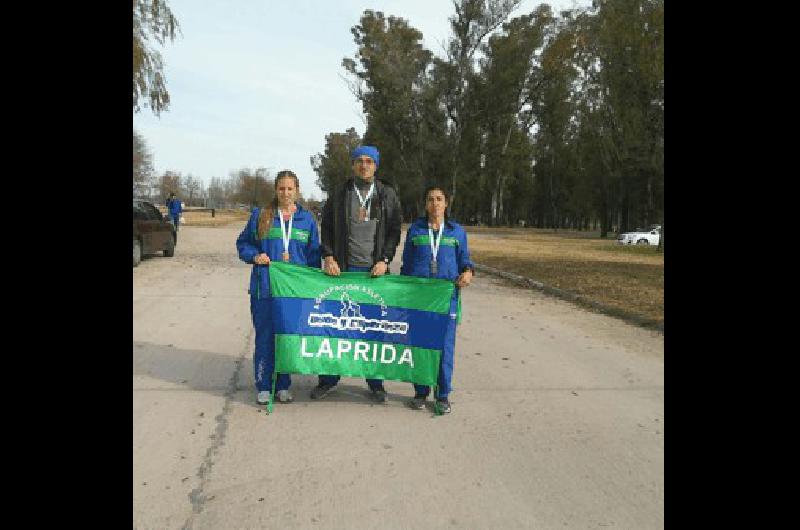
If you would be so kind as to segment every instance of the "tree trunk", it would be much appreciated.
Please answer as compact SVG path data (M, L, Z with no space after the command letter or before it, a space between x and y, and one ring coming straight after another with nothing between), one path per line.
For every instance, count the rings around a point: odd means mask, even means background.
M504 215L504 210L503 206L504 204L503 200L504 190L504 184L505 178L501 177L499 186L498 207L498 217L503 219Z
M497 203L498 199L497 194L497 190L496 188L492 191L491 204L491 212L490 225L493 226L496 224L497 214Z
M493 226L497 224L498 220L503 214L503 192L505 185L506 175L501 163L500 173L495 182L495 188L492 195L492 218ZM511 133L515 123L513 117L508 128L500 159L503 160L506 154L510 139Z
M455 140L453 147L453 152L451 161L453 169L452 178L451 194L450 195L448 207L448 215L452 215L453 208L455 203L457 192L458 157L461 135L460 125L456 123L454 134Z
M657 251L662 252L663 252L664 238L664 226L662 221L660 232L659 242L657 247Z

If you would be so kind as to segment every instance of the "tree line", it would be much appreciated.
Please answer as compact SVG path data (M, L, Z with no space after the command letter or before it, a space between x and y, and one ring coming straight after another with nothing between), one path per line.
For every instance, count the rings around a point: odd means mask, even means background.
M663 221L664 79L664 0L595 0L591 6L554 13L549 5L541 4L532 12L509 19L521 0L453 0L454 11L444 56L438 57L424 47L421 33L402 18L367 9L352 30L357 53L342 60L351 92L361 102L367 124L363 139L352 129L326 134L324 152L310 157L320 188L327 193L351 175L348 152L359 143L374 144L382 151L378 176L396 186L406 221L423 214L422 190L430 183L445 187L451 195L450 215L462 222L495 225L525 225L546 228L598 229L601 236Z
M274 178L265 167L244 168L231 172L227 178L213 177L208 184L190 174L184 175L175 171L167 171L160 175L155 174L152 155L143 136L133 129L133 158L132 167L133 197L146 199L158 204L164 204L172 192L188 206L197 206L213 208L251 208L268 204L274 198ZM162 57L155 46L162 46L168 41L173 41L180 33L179 23L165 0L133 0L133 44L132 49L133 79L132 104L134 114L147 108L156 116L169 109L170 97L167 87ZM320 201L313 198L306 199L300 195L299 202L316 213L321 210Z
M231 172L227 178L215 177L211 178L208 184L192 175L169 170L157 175L153 170L152 156L143 137L134 130L133 135L133 196L151 201L157 204L164 204L169 195L173 193L188 206L215 208L251 208L268 204L274 198L274 176L266 167L244 168ZM304 207L319 211L321 202L313 198L308 199L301 196L299 200Z

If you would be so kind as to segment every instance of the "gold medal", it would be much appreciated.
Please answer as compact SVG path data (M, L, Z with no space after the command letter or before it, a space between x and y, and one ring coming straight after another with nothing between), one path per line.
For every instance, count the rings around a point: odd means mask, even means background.
M284 262L289 262L290 258L289 252L284 251L282 255L282 258Z
M367 211L364 207L361 207L359 210L359 221L363 222L366 221Z

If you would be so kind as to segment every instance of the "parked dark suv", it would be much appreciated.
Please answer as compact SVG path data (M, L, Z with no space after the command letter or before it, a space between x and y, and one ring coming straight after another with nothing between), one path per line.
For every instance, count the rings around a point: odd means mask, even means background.
M150 202L137 199L133 199L133 267L137 266L144 255L151 254L162 251L165 257L173 257L176 244L176 229L169 217L163 214Z

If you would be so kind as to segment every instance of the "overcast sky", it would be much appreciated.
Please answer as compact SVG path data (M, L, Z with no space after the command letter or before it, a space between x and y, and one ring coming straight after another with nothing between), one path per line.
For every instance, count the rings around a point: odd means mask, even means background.
M267 167L272 175L282 169L291 169L299 176L304 197L322 198L309 158L324 150L324 136L331 132L343 132L351 126L362 136L366 129L361 107L343 80L342 58L355 56L356 47L349 29L357 24L364 10L369 9L408 19L410 25L423 33L425 47L438 56L443 56L443 44L451 34L448 19L454 12L452 0L202 0L171 0L167 1L180 25L182 36L158 49L162 54L171 104L157 119L148 108L133 116L134 129L143 136L153 156L156 175L171 170L209 182L212 177L225 177L242 167ZM586 5L588 1L563 0L548 2L525 0L511 17L530 12L539 4L548 3L556 10Z

